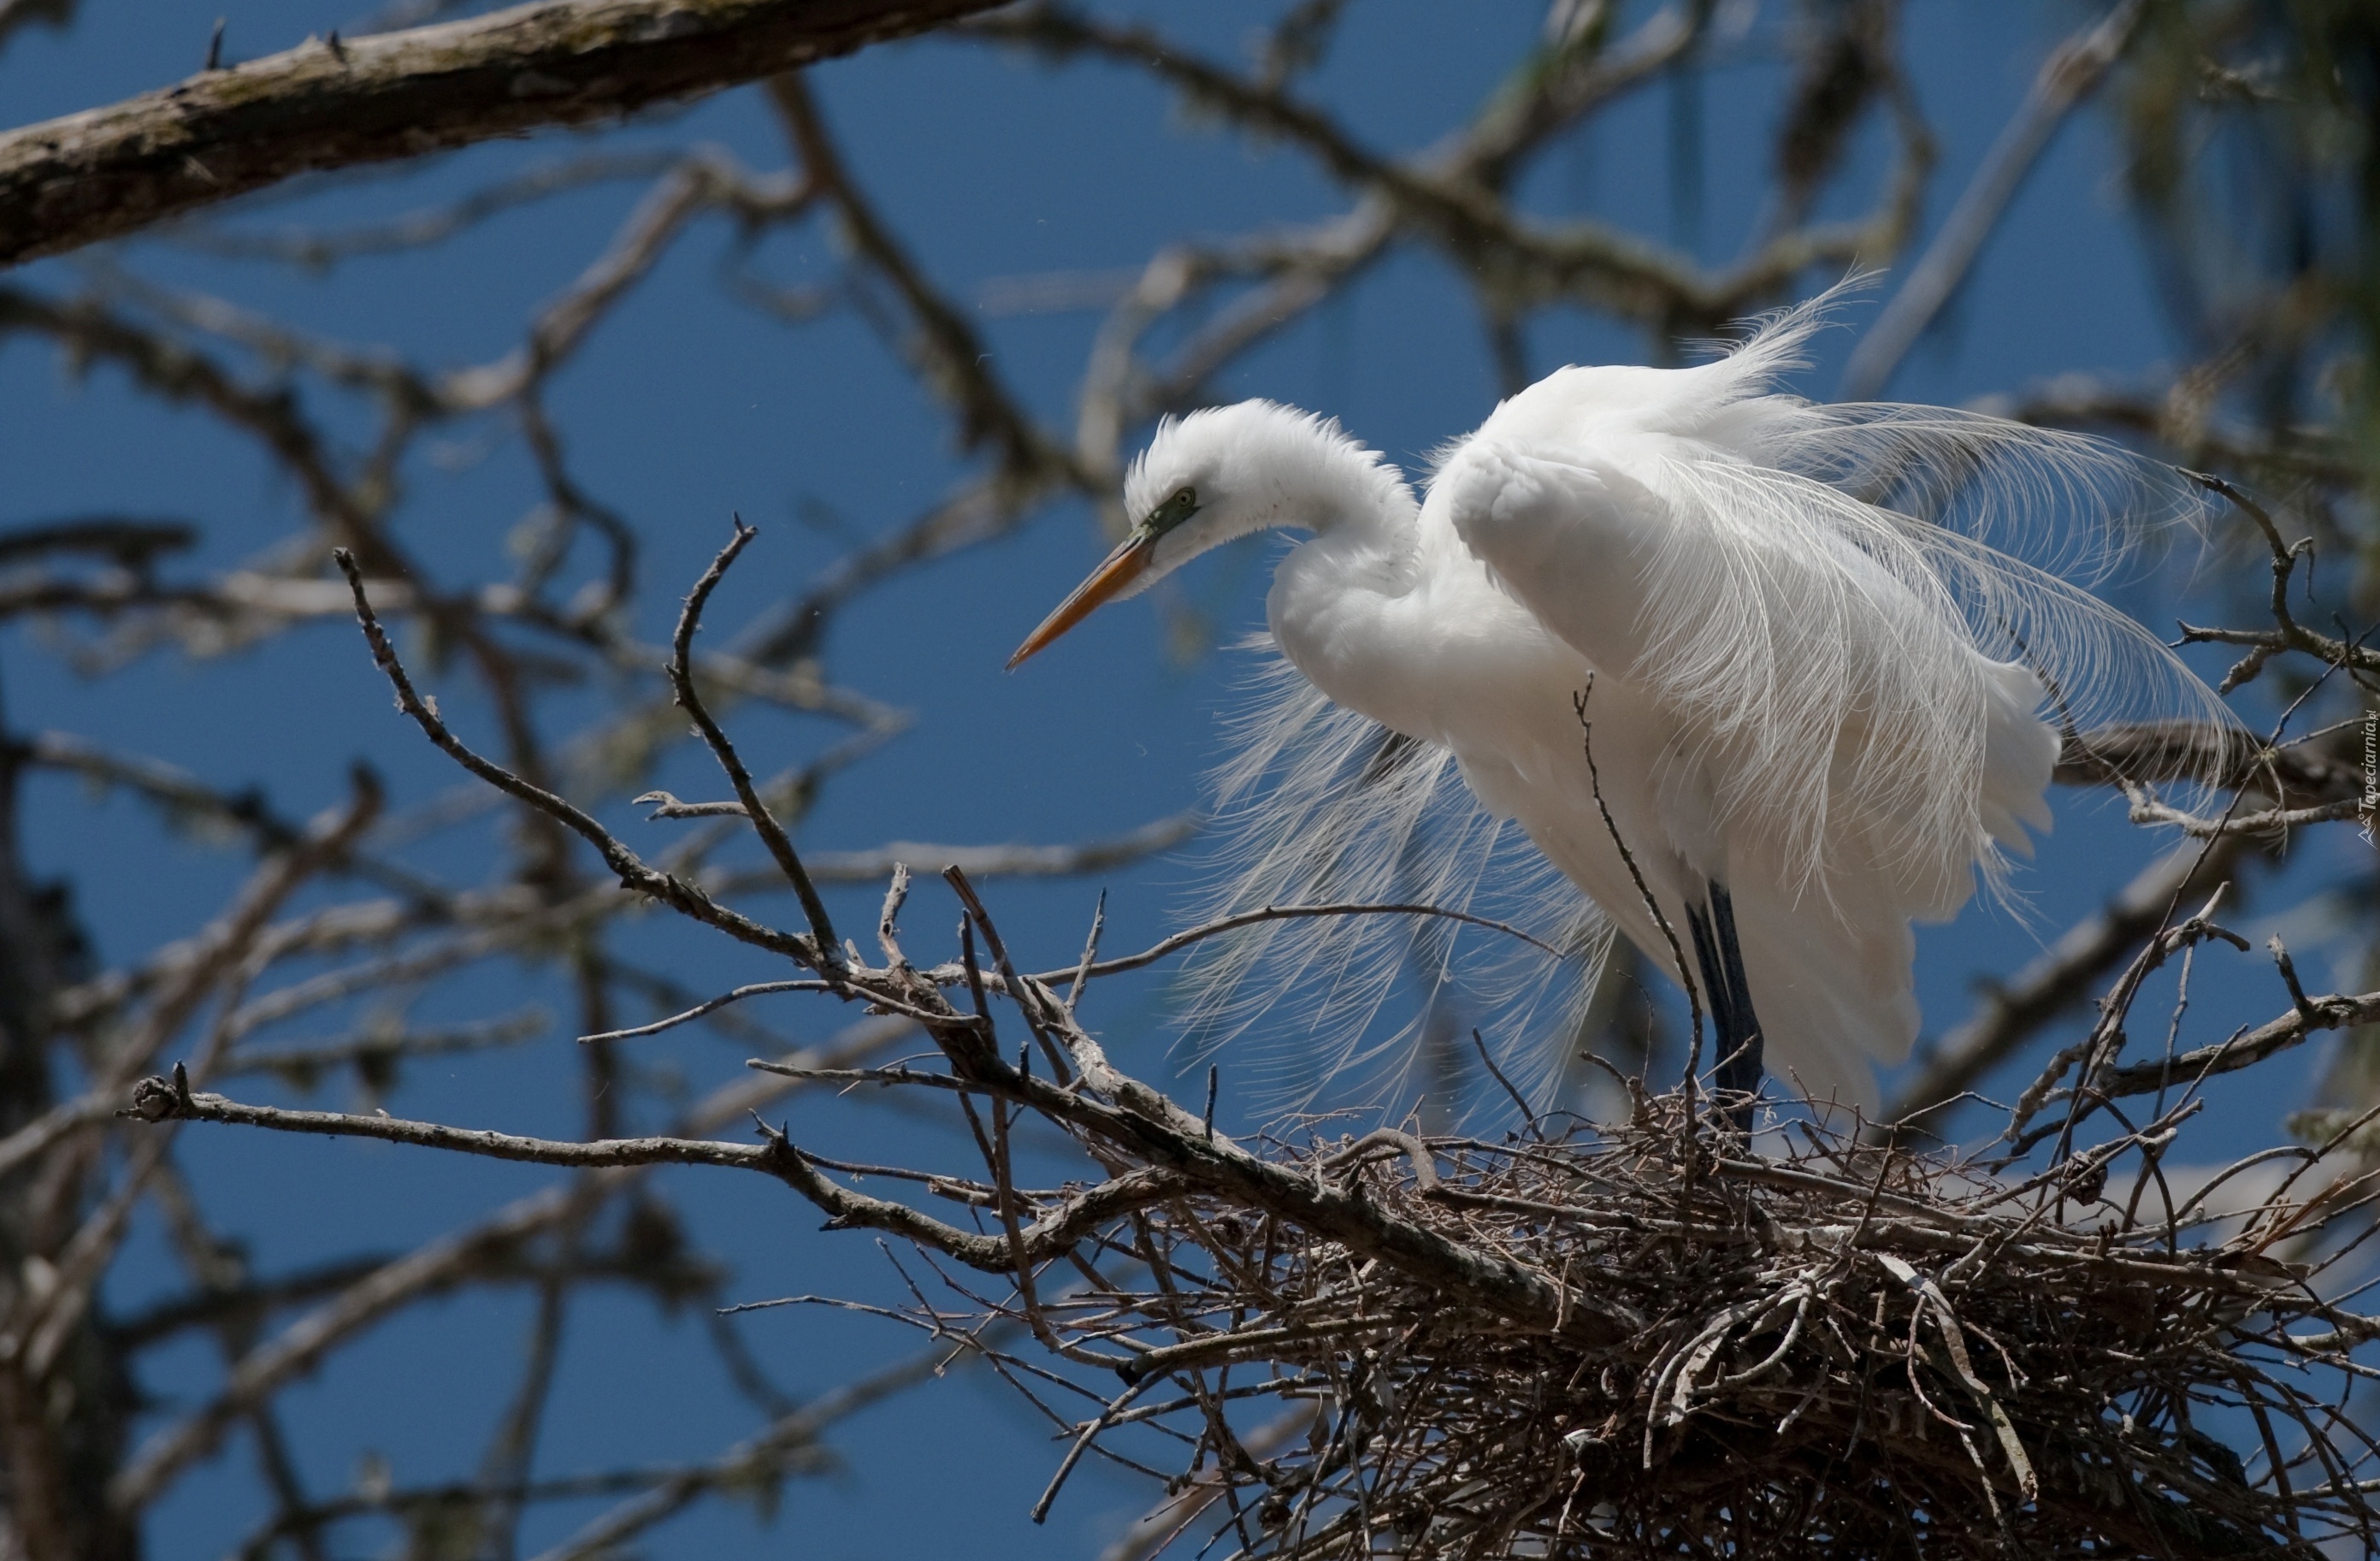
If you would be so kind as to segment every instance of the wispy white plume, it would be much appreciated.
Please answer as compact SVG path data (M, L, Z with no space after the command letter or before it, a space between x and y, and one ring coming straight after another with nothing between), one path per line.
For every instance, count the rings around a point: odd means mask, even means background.
M1975 655L2030 667L2044 686L2043 717L2072 732L2130 719L2184 718L2228 726L2235 718L2152 633L2075 582L2104 579L2145 543L2171 536L2204 513L2203 501L2177 472L2104 440L1934 407L1818 405L1769 390L1821 323L1829 295L1773 318L1732 355L1676 375L1678 405L1694 410L1668 423L1660 457L1628 468L1665 503L1668 521L1644 609L1636 677L1723 753L1724 811L1771 840L1805 891L1828 899L1829 869L1892 864L1903 901L1922 916L1947 914L1968 896L1975 865L1996 887L2014 830L1984 759L1993 724L2031 718L2033 698L2010 709L2008 680Z
M1226 722L1229 758L1213 774L1216 849L1194 913L1203 919L1273 906L1330 903L1426 904L1500 921L1566 953L1558 959L1510 935L1438 919L1389 915L1265 922L1201 945L1183 972L1187 1043L1202 1059L1228 1041L1259 1102L1280 1109L1302 1109L1327 1082L1337 1099L1366 1087L1375 1099L1404 1101L1427 1083L1415 1043L1432 1018L1456 1026L1468 1075L1473 1026L1514 1083L1542 1100L1563 1059L1547 1037L1572 1035L1611 936L1607 921L1512 824L1488 816L1463 784L1456 759L1446 749L1400 737L1325 698L1259 634L1236 648L1250 665L1245 705ZM1410 1006L1395 1022L1379 1022L1391 1005Z

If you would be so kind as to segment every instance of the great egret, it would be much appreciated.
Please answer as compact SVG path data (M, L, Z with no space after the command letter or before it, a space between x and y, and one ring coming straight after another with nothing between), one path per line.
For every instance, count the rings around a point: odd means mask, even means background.
M1867 1103L1876 1065L1900 1061L1917 1032L1912 921L1947 919L2051 822L2045 797L2065 728L2086 719L2154 713L2227 720L2214 695L2145 631L2056 572L2112 554L2156 470L2104 443L1940 408L1816 405L1772 389L1820 320L1822 300L1771 319L1731 352L1693 368L1565 367L1500 404L1479 430L1443 451L1419 503L1400 470L1324 418L1257 399L1164 421L1124 482L1133 531L1014 652L1013 669L1111 599L1131 594L1218 544L1270 527L1314 532L1279 564L1267 603L1272 640L1316 691L1458 772L1487 815L1518 821L1537 848L1665 973L1687 961L1715 1026L1721 1086L1756 1087L1762 1054L1815 1098ZM1411 813L1415 789L1334 761L1281 809ZM1299 848L1277 827L1241 898L1274 898ZM1292 690L1250 737L1261 747L1318 713ZM2003 549L2057 542L2048 567Z

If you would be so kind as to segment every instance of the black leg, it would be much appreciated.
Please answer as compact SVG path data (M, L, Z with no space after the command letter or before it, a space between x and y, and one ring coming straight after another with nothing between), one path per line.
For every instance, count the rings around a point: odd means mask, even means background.
M1690 905L1686 913L1697 962L1704 1001L1717 1045L1716 1054L1706 1055L1706 1062L1722 1062L1734 1050L1731 993L1709 914L1703 908Z
M1761 1029L1753 1008L1730 896L1720 884L1706 884L1707 908L1689 906L1687 917L1717 1045L1715 1088L1722 1093L1745 1098L1734 1115L1738 1130L1748 1130L1753 1117L1750 1098L1756 1093L1764 1076Z
M1735 1087L1747 1093L1756 1092L1765 1076L1762 1029L1754 1009L1748 981L1745 974L1730 896L1722 885L1713 881L1709 887L1717 941L1731 996L1730 1007L1738 1035Z

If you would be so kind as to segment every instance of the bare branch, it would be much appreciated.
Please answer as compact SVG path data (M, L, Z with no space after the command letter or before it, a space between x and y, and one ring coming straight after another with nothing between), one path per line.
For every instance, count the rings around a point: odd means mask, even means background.
M0 565L16 565L28 558L56 553L101 555L125 567L143 568L163 553L188 551L199 542L199 529L189 521L113 515L91 515L35 525L15 527L0 532Z
M798 896L809 925L816 963L831 979L842 967L844 958L828 912L784 830L759 796L736 749L704 705L696 686L692 664L692 641L710 595L757 531L744 524L737 516L732 540L717 554L686 599L675 630L668 674L677 704L688 713L735 791L744 814Z
M2335 639L2306 627L2296 618L2289 603L2289 587L2301 558L2309 558L2313 543L2309 539L2287 543L2270 512L2253 497L2220 475L2188 471L2183 474L2228 501L2252 521L2269 548L2271 579L2268 608L2275 628L2248 630L2181 625L2182 643L2222 643L2248 647L2250 654L2234 666L2220 688L2226 693L2255 677L2272 655L2292 650L2313 657L2325 665L2367 675L2380 672L2380 652L2365 642L2371 632L2350 639Z
M1277 921L1354 916L1399 915L1442 919L1509 935L1555 958L1563 957L1561 950L1511 924L1439 907L1410 903L1380 903L1270 907L1212 921L1168 937L1135 954L1090 964L1076 970L1054 970L1031 978L1050 984L1080 974L1095 978L1143 968L1196 943L1245 927Z
M418 724L435 745L479 778L562 823L595 846L624 885L744 941L789 957L814 969L825 969L828 958L807 938L772 930L716 904L693 884L651 868L581 809L479 755L459 740L417 693L370 606L362 576L352 555L342 549L334 555L348 579L358 615L377 664L396 689L399 708Z
M2031 91L1998 138L1925 253L1855 349L1844 373L1840 399L1869 401L1882 393L1900 361L1960 286L2022 184L2065 118L2091 94L2127 45L2144 11L2144 0L2120 0L2100 21L2060 44L2040 68Z
M2306 998L2288 1015L2240 1031L2223 1042L2164 1058L2100 1072L2088 1082L2089 1094L2115 1098L2154 1093L2169 1088L2192 1086L2206 1079L2238 1071L2301 1044L2319 1032L2380 1021L2380 992L2356 995L2335 994ZM2070 1096L2063 1091L2048 1096L2046 1104L2057 1104Z
M268 261L322 272L349 258L382 255L433 246L496 216L537 201L608 182L650 179L667 173L680 159L672 150L647 150L617 153L598 153L547 163L476 190L453 202L344 229L322 231L290 228L266 232L233 230L211 226L177 225L170 238L176 247L224 258Z
M496 1159L574 1169L614 1171L673 1165L699 1165L758 1172L783 1181L830 1215L833 1226L879 1229L902 1237L990 1274L1009 1273L1013 1255L1008 1241L960 1230L899 1203L856 1192L826 1180L808 1157L764 1123L757 1145L662 1136L574 1143L371 1115L299 1110L248 1104L213 1093L191 1091L177 1069L176 1077L141 1079L124 1116L153 1122L204 1121L285 1132L367 1139ZM1177 1193L1175 1178L1149 1169L1069 1196L1055 1211L1022 1233L1022 1250L1029 1261L1040 1262L1067 1250L1096 1226L1128 1210Z
M714 1491L746 1490L815 1448L828 1427L905 1389L937 1379L968 1350L964 1347L941 1344L910 1358L823 1393L733 1448L710 1465L677 1471L653 1483L655 1487L592 1520L564 1543L540 1554L534 1561L573 1561L618 1554L620 1545Z
M215 1399L157 1432L128 1461L111 1485L111 1499L122 1511L138 1511L156 1497L183 1469L212 1452L225 1433L276 1392L360 1333L426 1295L470 1278L527 1239L630 1189L649 1166L598 1171L505 1206L481 1221L452 1230L367 1275L242 1358ZM758 1074L724 1087L685 1114L676 1129L687 1135L716 1131L804 1087L798 1079ZM790 1061L833 1067L861 1062L912 1031L907 1023L872 1018Z
M1917 183L1931 149L1909 154L1877 215L1865 223L1793 228L1725 272L1706 272L1691 259L1603 223L1579 220L1548 225L1527 219L1502 201L1483 174L1502 173L1517 152L1516 138L1542 137L1604 97L1600 86L1580 91L1574 104L1550 100L1550 112L1522 116L1484 139L1475 152L1459 142L1448 152L1412 160L1390 159L1368 149L1323 111L1292 98L1279 84L1247 79L1192 53L1147 27L1108 23L1058 5L1042 5L968 22L961 34L1037 45L1061 58L1079 52L1137 66L1257 134L1285 140L1309 152L1336 180L1384 201L1403 224L1429 237L1472 267L1492 260L1496 284L1514 293L1514 303L1567 298L1665 326L1683 320L1716 326L1812 264L1891 251L1914 216Z
M2167 923L2183 896L2203 895L2234 877L2248 851L2247 843L2235 835L2204 846L2183 846L2145 869L2098 912L2071 927L2057 943L2006 982L1988 989L1976 1013L1929 1048L1920 1070L1884 1114L1883 1122L1924 1127L2050 1021L2091 994L2092 985Z
M265 1072L304 1087L327 1073L351 1067L367 1079L391 1073L405 1059L462 1054L520 1044L551 1028L551 1019L541 1009L530 1008L506 1018L441 1029L373 1031L351 1038L311 1046L235 1047L225 1051L213 1070L217 1079Z
M2331 760L2301 746L2269 747L2244 727L2217 727L2196 721L2125 723L2067 736L2053 778L2059 784L2072 786L2210 781L2225 790L2258 790L2295 808L2351 799L2362 794L2362 779L2350 764Z
M163 1077L140 1079L124 1114L150 1122L206 1121L298 1133L361 1138L521 1162L578 1169L609 1169L665 1165L700 1165L748 1170L768 1170L769 1146L660 1137L577 1142L529 1138L372 1115L292 1109L245 1104L213 1093L191 1091Z
M1123 835L1075 844L965 846L899 840L865 851L813 851L804 859L813 878L820 883L870 883L881 881L900 862L956 867L971 878L1020 877L1074 877L1106 872L1166 851L1194 835L1206 818L1195 810L1162 818ZM718 893L747 892L762 885L759 874L733 872L719 875Z
M990 440L997 446L1002 470L1013 479L1043 473L1069 474L1071 464L1064 451L1048 441L994 371L979 336L956 308L935 290L849 175L806 84L797 74L771 76L767 91L790 132L808 177L832 204L858 254L892 284L917 323L905 350L917 375L949 404L958 422L963 449Z
M431 1290L454 1282L475 1267L488 1253L507 1248L577 1207L583 1194L558 1188L516 1202L484 1222L450 1232L375 1273L294 1323L275 1339L241 1358L219 1396L200 1410L159 1431L126 1465L110 1485L112 1501L122 1511L138 1512L156 1497L183 1468L212 1451L226 1432L286 1383L310 1370L349 1337Z
M987 0L570 0L530 5L440 26L347 40L313 40L279 55L189 78L178 86L0 135L0 266L81 248L306 172L407 157L548 127L612 119L656 103L714 91L937 26L991 4Z

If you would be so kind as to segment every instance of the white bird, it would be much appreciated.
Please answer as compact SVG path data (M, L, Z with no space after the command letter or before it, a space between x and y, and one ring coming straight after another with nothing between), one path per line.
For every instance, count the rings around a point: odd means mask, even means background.
M2111 557L2159 470L2104 443L1940 408L1816 405L1772 388L1820 321L1824 299L1773 318L1725 357L1685 369L1566 367L1501 403L1477 431L1444 450L1419 502L1400 470L1326 419L1258 399L1165 421L1124 482L1133 531L1015 652L1012 669L1111 599L1133 593L1220 543L1269 528L1311 531L1278 566L1266 605L1272 641L1322 700L1289 688L1252 731L1243 780L1320 732L1318 754L1253 806L1262 830L1239 901L1274 904L1327 877L1366 826L1389 841L1373 868L1406 850L1419 810L1457 772L1488 819L1507 819L1660 970L1697 984L1722 1088L1756 1088L1766 1061L1812 1099L1871 1104L1875 1067L1902 1060L1917 1031L1912 921L1948 919L2052 820L2045 797L2065 729L2099 718L2154 713L2227 721L2218 701L2151 635L2060 575L1998 548L2054 540L2060 567ZM1353 739L1371 722L1412 740L1385 755Z

